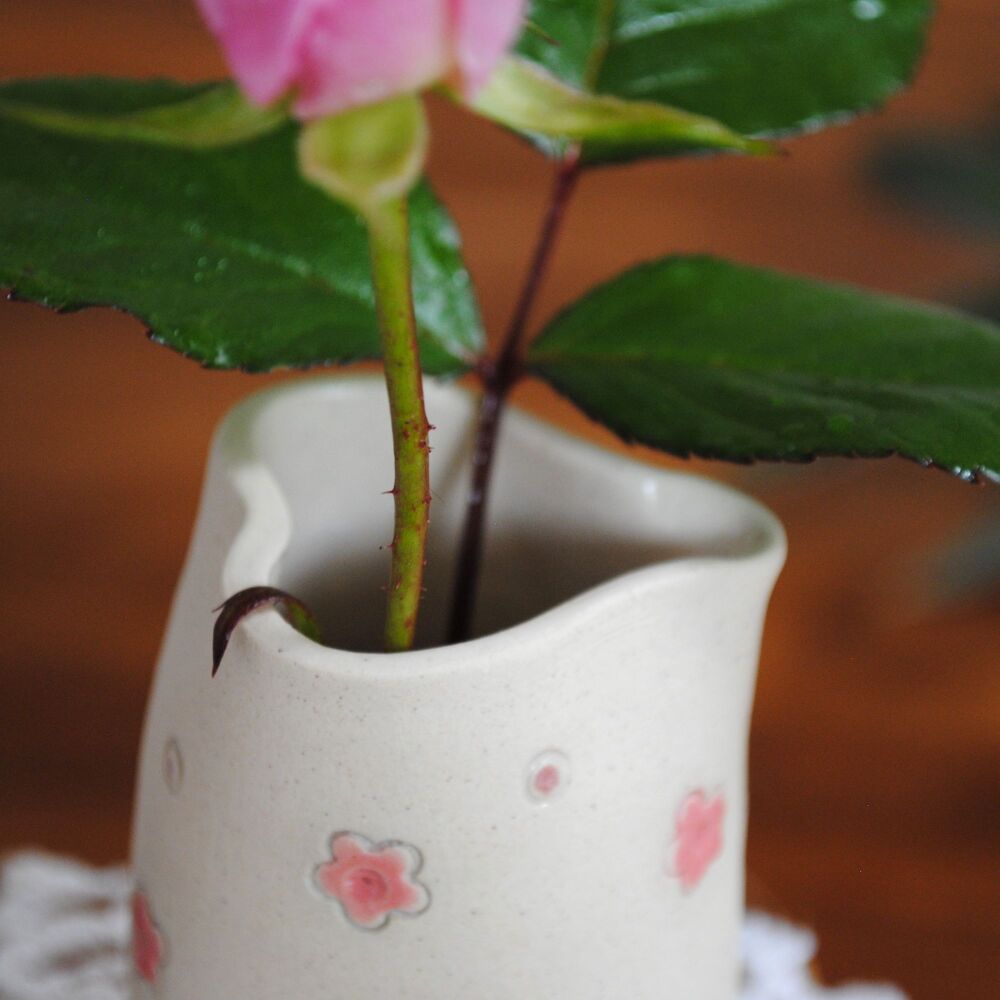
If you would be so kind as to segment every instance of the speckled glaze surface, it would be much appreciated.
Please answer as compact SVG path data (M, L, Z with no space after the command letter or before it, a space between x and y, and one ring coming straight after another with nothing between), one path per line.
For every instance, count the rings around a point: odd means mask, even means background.
M764 608L785 554L782 529L765 509L730 489L604 453L514 412L506 420L499 458L477 640L433 649L442 629L452 552L461 521L474 402L457 388L428 386L435 498L423 641L429 648L390 657L376 652L385 544L391 536L391 458L384 388L376 379L307 380L256 396L233 412L216 435L196 530L159 662L142 751L134 844L139 932L133 1000L660 1000L731 1000L737 995L738 937L742 916L747 734ZM242 587L283 586L319 608L334 649L313 644L269 610L239 626L216 679L210 678L211 609Z

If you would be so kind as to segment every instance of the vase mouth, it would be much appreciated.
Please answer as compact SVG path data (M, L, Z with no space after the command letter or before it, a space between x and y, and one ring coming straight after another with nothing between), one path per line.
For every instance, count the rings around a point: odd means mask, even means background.
M520 462L546 474L550 462L578 479L605 485L605 495L593 497L592 506L615 507L616 495L639 505L616 514L597 512L606 525L619 524L607 545L626 544L639 521L651 556L527 616L454 645L432 644L406 652L390 653L322 645L297 632L275 611L263 611L248 618L239 626L249 643L317 672L355 675L374 680L466 669L515 642L521 646L553 643L553 635L567 634L591 616L613 614L623 601L649 599L651 591L681 584L685 579L739 569L756 577L766 596L784 563L787 539L777 517L759 502L722 483L687 472L672 471L603 449L511 407L505 414L497 465ZM312 408L325 412L346 409L356 418L376 417L387 410L384 383L379 376L338 376L299 380L257 392L229 413L217 433L212 455L242 506L242 522L224 558L220 584L224 597L253 586L276 585L308 600L308 596L289 584L284 564L295 549L308 548L308 540L296 540L301 521L311 518L310 510L295 512L293 479L320 467L302 456L323 454L327 435L312 421L307 439L288 449L290 415ZM463 500L478 398L463 387L425 380L425 395L429 418L436 429L432 444L438 458L438 436L447 427L444 460L438 463L439 483L432 482L432 494L447 490ZM367 466L367 445L362 439L347 448ZM383 433L372 434L372 440L390 442L387 415ZM388 554L383 551L384 571L388 575ZM620 530L623 519L630 519L627 532ZM391 511L391 497L379 496Z

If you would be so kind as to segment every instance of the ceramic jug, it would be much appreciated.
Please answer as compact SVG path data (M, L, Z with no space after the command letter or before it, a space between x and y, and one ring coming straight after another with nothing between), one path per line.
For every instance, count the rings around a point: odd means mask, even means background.
M489 512L485 568L474 640L441 646L452 563L464 509L475 400L457 387L427 385L432 435L432 536L420 649L390 656L377 651L392 523L392 458L385 391L380 379L306 379L253 397L227 417L214 442L198 521L155 677L142 750L134 841L135 1000L734 1000L738 981L738 935L742 916L748 727L765 605L784 557L784 533L770 512L727 487L602 451L516 412L505 418ZM326 626L327 647L301 636L273 609L256 613L238 625L217 677L210 676L213 609L243 587L278 585L310 603Z

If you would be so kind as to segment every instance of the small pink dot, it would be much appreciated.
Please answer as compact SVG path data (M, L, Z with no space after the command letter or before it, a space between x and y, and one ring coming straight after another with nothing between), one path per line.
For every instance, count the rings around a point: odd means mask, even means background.
M371 868L361 868L349 875L346 886L350 895L355 901L368 903L381 901L388 895L389 889L388 883L381 873Z
M569 761L564 754L554 750L549 750L537 755L530 763L526 777L526 790L530 798L540 804L547 804L565 792L570 782L571 774Z
M553 764L547 764L541 768L535 776L534 782L534 786L537 792L541 795L550 795L556 790L561 782L561 776L558 767Z

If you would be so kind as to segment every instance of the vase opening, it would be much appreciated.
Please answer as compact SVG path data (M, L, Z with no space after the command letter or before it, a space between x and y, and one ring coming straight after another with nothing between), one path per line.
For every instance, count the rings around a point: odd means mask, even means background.
M609 535L574 537L566 533L518 530L494 522L488 551L483 560L481 592L472 635L473 639L522 623L588 590L629 571L684 555L685 551L666 543L638 543ZM351 555L319 552L303 561L283 559L278 586L302 598L320 620L325 644L358 652L379 652L385 600L384 589L389 570L389 556L384 541L369 540L369 551ZM416 648L431 648L444 643L453 583L454 550L439 536L430 543Z
M667 472L587 445L513 410L505 418L488 512L481 582L473 633L477 638L517 625L634 569L696 556L731 558L752 553L765 546L771 519L745 498L697 477ZM312 391L271 390L252 398L228 429L252 460L266 469L285 505L287 543L264 581L258 571L234 574L241 587L268 583L301 597L321 621L325 645L357 652L380 652L393 516L391 439L384 390L376 379L315 380ZM427 385L427 407L432 425L432 506L424 598L416 647L431 648L444 643L458 544L465 510L475 408L475 397L457 388Z

